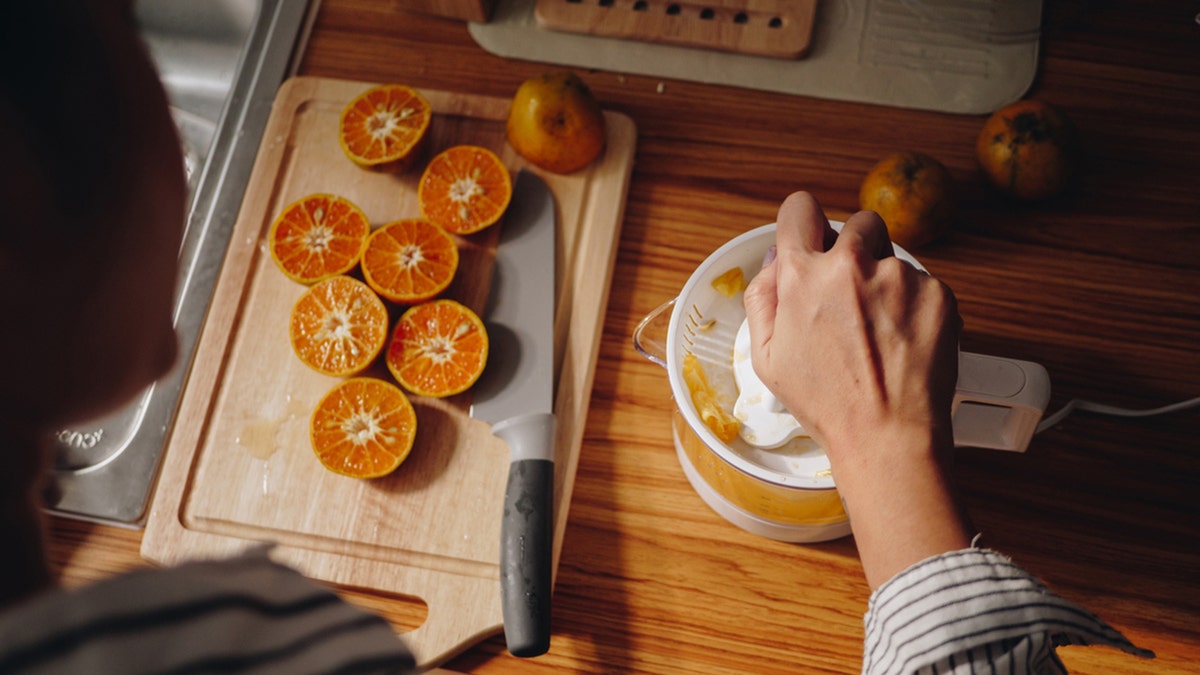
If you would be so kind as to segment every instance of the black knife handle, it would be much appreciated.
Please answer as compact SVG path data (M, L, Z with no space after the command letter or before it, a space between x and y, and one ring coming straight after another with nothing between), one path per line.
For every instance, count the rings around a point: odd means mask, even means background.
M502 601L505 637L508 649L514 656L527 657L541 655L549 650L551 614L554 462L542 459L519 459L511 462L504 503L500 559Z

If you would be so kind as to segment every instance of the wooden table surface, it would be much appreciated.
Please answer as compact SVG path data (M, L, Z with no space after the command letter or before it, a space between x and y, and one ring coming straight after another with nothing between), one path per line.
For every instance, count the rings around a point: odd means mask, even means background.
M945 240L916 252L924 264L957 292L965 322L963 349L1035 361L1047 366L1053 385L1051 411L1076 398L1147 409L1200 395L1200 28L1193 2L1047 2L1039 76L1028 95L1059 105L1076 120L1090 152L1082 182L1070 196L1037 206L1008 205L982 188L972 149L983 118L814 99L599 71L579 71L606 108L629 114L639 128L638 146L595 381L557 580L551 652L530 661L509 657L497 635L445 665L466 672L857 673L867 590L852 538L816 545L791 545L754 537L721 520L694 493L680 470L670 438L672 403L665 371L636 353L630 337L640 319L679 291L694 267L727 238L774 219L777 206L791 190L811 190L835 219L855 211L859 181L877 158L898 149L923 150L944 162L961 184L964 202L957 227ZM1196 673L1200 646L1200 410L1158 417L1119 419L1078 412L1035 438L1025 455L961 449L957 471L968 506L991 546L1011 556L1061 594L1088 607L1159 657L1148 663L1106 648L1059 650L1072 673ZM474 44L463 22L400 11L401 2L323 0L299 73L502 96L550 66L492 56ZM70 586L146 564L139 557L140 532L55 518L51 522L51 556ZM346 590L347 597L389 617L402 631L422 623L425 608L393 598Z

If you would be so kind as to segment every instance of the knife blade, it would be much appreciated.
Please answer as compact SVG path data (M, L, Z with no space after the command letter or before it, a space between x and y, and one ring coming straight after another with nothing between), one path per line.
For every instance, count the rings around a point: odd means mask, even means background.
M492 285L484 318L491 344L488 368L476 386L470 416L491 423L493 434L507 442L511 456L501 528L500 571L504 631L508 649L514 656L537 656L549 650L552 576L554 465L556 419L554 412L556 207L553 195L538 174L521 169L515 179L513 196L504 219L495 257Z

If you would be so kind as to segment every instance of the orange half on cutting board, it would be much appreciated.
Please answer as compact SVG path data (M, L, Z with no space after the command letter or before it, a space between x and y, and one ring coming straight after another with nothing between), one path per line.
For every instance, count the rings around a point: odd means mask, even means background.
M454 300L442 299L413 306L403 314L396 324L385 358L389 370L401 385L413 394L432 397L444 397L460 393L471 387L483 372L488 356L489 340L483 323L473 311Z
M449 232L457 234L470 234L484 229L497 222L508 207L513 191L511 176L507 167L492 151L479 146L462 145L449 148L432 159L426 168L418 185L418 200L421 212L424 217Z
M342 377L357 374L370 365L383 349L388 334L388 313L383 301L364 283L348 276L335 276L313 285L294 304L290 317L289 336L294 353L308 366L323 374Z
M374 378L351 378L338 384L323 397L314 410L310 422L310 438L314 452L321 463L329 470L342 475L358 478L377 478L393 472L409 456L415 440L417 424L415 410L406 395L396 385Z
M403 85L382 85L367 90L350 101L341 114L339 125L339 140L344 153L359 166L386 171L402 171L410 167L418 156L427 134L432 116L432 110L427 100L415 90Z
M439 227L423 219L405 219L386 224L375 230L369 237L362 258L362 269L367 283L385 299L402 304L413 304L430 300L446 289L454 278L459 262L458 246L454 238Z
M301 283L311 284L329 277L347 273L358 264L371 227L366 216L355 204L344 198L329 194L312 194L288 205L273 222L268 235L268 244L273 261L288 277Z

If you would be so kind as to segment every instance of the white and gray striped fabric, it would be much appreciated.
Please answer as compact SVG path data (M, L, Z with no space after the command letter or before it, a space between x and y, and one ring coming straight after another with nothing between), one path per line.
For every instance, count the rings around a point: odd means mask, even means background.
M294 570L271 562L263 550L228 560L190 563L167 569L147 569L125 574L76 590L56 590L0 613L0 673L147 673L185 675L204 673L415 673L413 658L386 620L349 605L330 590L309 581Z
M1066 672L1054 649L1063 645L1108 645L1142 657L1153 658L1154 653L1137 647L1089 611L1052 593L1039 581L1002 554L989 550L972 548L931 557L895 576L872 593L865 621L863 675L946 673L967 674L993 673L1016 674Z

